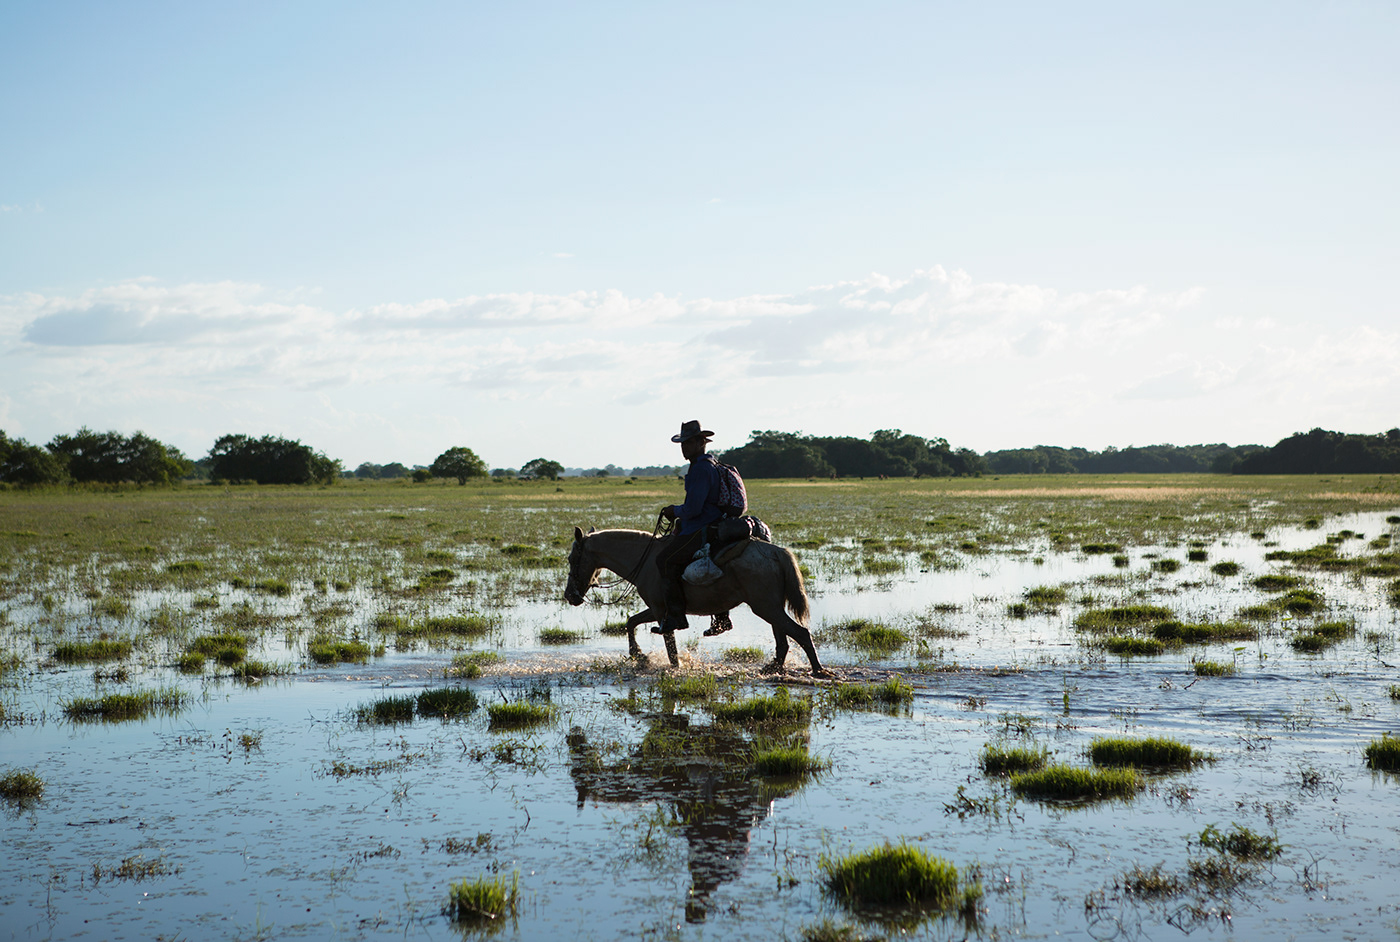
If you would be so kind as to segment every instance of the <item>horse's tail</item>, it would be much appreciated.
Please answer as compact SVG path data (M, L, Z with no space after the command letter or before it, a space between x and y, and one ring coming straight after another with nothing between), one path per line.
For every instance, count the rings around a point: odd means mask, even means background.
M810 616L809 601L805 590L804 579L795 556L791 551L783 548L780 564L783 575L783 588L784 600L789 611L797 623L806 627Z

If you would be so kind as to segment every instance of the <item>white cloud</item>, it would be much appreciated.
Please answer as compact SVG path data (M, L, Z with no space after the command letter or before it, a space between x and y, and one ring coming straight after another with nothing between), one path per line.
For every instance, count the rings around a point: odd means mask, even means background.
M673 410L741 429L780 427L859 434L894 425L985 448L1044 442L1093 445L1129 440L1230 439L1227 429L1172 430L1247 421L1250 409L1285 416L1285 432L1308 425L1307 410L1400 401L1400 333L1378 326L1333 333L1307 325L1245 323L1208 310L1209 298L1195 288L1166 292L1137 287L1066 293L1044 286L977 281L965 272L933 267L896 279L878 273L786 294L720 299L583 291L560 295L510 293L400 302L344 311L327 310L310 290L283 292L232 282L174 285L139 278L65 297L30 294L0 297L0 369L7 422L52 433L76 424L142 426L159 435L153 402L183 428L211 422L210 437L228 430L226 416L276 416L284 426L338 427L347 417L386 410L374 434L393 437L436 436L457 423L495 429L505 444L528 434L538 452L538 428L580 443L600 434L624 440L636 422L671 424ZM1357 416L1356 430L1395 420ZM600 410L615 410L603 432L593 418ZM359 428L342 433L359 448ZM1266 439L1262 430L1233 437Z

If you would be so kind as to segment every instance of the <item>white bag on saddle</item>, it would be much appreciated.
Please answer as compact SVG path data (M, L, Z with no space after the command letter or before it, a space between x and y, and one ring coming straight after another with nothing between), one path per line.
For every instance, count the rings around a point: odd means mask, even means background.
M687 583L699 586L705 586L711 584L723 576L723 572L710 557L710 547L708 543L695 553L694 561L687 566L682 575L683 580Z

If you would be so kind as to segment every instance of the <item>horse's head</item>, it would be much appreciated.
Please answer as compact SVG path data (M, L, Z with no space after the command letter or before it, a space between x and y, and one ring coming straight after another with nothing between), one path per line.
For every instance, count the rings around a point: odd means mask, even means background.
M575 606L582 604L589 589L596 585L600 569L592 555L587 548L587 538L580 528L576 527L574 541L569 554L569 574L564 593L565 600Z

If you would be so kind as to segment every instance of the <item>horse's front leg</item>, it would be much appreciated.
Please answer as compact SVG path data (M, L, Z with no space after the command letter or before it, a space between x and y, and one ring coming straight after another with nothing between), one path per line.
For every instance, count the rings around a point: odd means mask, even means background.
M657 617L649 607L629 617L625 624L628 638L629 656L638 661L646 657L641 650L636 637L636 630L639 625L657 621Z

